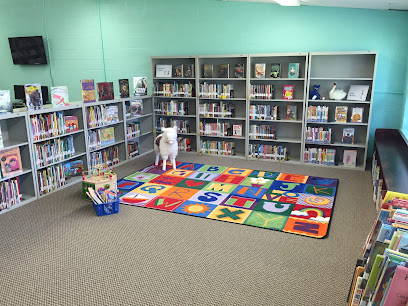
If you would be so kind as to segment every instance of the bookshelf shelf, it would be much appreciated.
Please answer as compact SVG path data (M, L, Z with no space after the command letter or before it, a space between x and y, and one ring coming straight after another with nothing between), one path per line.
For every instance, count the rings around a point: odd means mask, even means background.
M372 102L368 101L360 101L342 100L310 100L309 98L308 103L315 103L313 102L322 103L332 103L341 104L345 103L350 104L369 104Z
M33 140L32 143L39 143L50 140L54 139L61 138L68 136L73 135L80 133L82 133L85 131L82 129L79 130L67 133L62 134L57 136L50 137L38 140Z
M305 142L305 145L318 146L331 146L348 147L365 148L365 144L364 143L346 144L340 142L326 143L317 143Z
M0 210L0 215L4 213L8 212L12 210L20 207L33 201L37 199L36 197L32 195L28 195L23 193L22 196L23 200L20 203L13 205L10 207L6 209Z
M198 118L203 119L207 119L212 120L210 119L221 120L230 120L243 121L247 120L245 118L237 117L205 117L201 116Z
M201 78L198 80L203 81L246 81L246 78Z
M201 134L198 136L203 137L218 138L234 139L246 139L246 138L242 136L243 137L235 136L223 136L209 135L205 135Z
M102 150L113 146L118 145L122 143L124 143L125 140L121 140L119 141L115 141L117 142L108 145L102 146L99 148L90 150L90 152L94 152Z
M226 99L216 98L200 97L198 98L201 100L208 100L225 101L246 101L246 99L244 98L230 98Z
M280 99L257 99L251 98L250 101L253 102L276 102L283 103L281 102L290 103L303 103L304 101L305 100L297 99L290 100Z
M351 126L368 126L368 123L362 123L348 122L344 123L334 122L306 122L306 124L310 124L325 125L334 125Z
M36 170L41 170L46 168L49 167L63 163L64 163L71 160L75 159L82 156L86 155L86 152L78 152L80 153L76 153L75 155L68 158L64 159L60 161L54 162L44 166L38 167L36 167Z
M88 130L101 129L107 127L114 126L124 122L123 120L119 120L119 121L112 123L110 123L102 125L95 127L88 127Z
M291 138L279 137L276 139L265 139L251 138L251 136L250 135L249 141L251 142L255 141L266 142L278 142L295 143L302 143L302 139L300 138Z
M277 123L291 123L302 124L303 122L304 121L298 120L287 120L283 119L275 120L271 120L255 119L249 119L249 121L254 122L260 122Z
M65 184L52 190L51 191L41 195L39 195L40 198L54 193L62 189L66 188L82 181L82 177L73 177L65 181Z
M195 80L195 78L191 78L177 77L153 77L153 80L188 80L186 81L191 80Z
M303 78L252 78L249 80L254 81L283 81L287 82L300 81L304 81L307 79Z
M54 108L50 105L46 105L43 109L37 110L27 111L28 116L35 115L49 113L54 113L54 112L71 110L80 109L82 108L82 102L70 102L70 105L66 106L58 107L59 108Z
M155 116L162 117L175 117L190 118L194 118L197 116L195 115L174 115L160 114L156 113Z
M30 144L27 142L22 142L11 140L4 141L3 139L3 147L0 148L0 150L7 149L12 149L12 148L24 146Z
M348 78L340 77L311 77L310 80L342 80L359 81L372 81L373 79L372 77L368 78L364 78L352 77Z
M6 177L0 178L0 182L7 181L7 180L15 178L21 176L25 174L30 173L33 171L30 169L23 168L23 171L19 173L10 175Z
M168 99L194 99L195 101L196 97L187 97L171 96L156 95L152 96L155 98Z
M97 106L103 105L107 105L112 104L119 103L123 102L121 100L122 98L116 98L113 100L98 101L94 102L86 103L82 104L86 107ZM129 99L138 99L135 97L133 97Z
M151 113L147 113L149 114L144 114L139 116L135 116L127 118L126 117L126 121L129 121L138 120L142 118L148 117L154 115Z

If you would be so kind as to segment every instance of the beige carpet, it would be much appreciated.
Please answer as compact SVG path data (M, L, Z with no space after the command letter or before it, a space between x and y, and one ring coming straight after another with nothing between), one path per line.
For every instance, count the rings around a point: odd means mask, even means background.
M0 281L2 285L0 305L278 305L322 305L326 306L345 305L356 259L361 256L363 244L375 217L370 172L252 161L222 157L200 157L189 154L181 154L177 160L201 163L338 178L339 185L328 238L317 239L275 231L142 208L121 205L119 214L97 217L91 204L81 198L80 184L78 184L6 213L0 216L1 249ZM124 177L152 163L154 156L147 156L117 168L118 177Z

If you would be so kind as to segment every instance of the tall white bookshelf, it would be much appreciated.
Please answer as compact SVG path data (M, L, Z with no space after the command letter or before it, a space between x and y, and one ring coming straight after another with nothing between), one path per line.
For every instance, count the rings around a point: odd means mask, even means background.
M310 106L329 106L328 118L328 122L308 122L306 115L305 118L305 128L312 127L320 127L331 128L332 133L331 142L327 144L313 144L305 143L304 150L311 147L335 149L336 150L334 167L345 167L343 164L343 158L344 150L357 151L356 167L347 167L348 169L365 170L373 99L377 58L377 53L373 51L356 51L354 52L313 52L309 53L310 62L308 80L308 93L312 90L315 85L320 85L319 94L326 99L315 100L308 98L306 106L306 110ZM355 101L347 100L347 97L341 100L330 100L329 93L335 82L337 85L336 89L341 89L348 93L351 85L369 85L368 96L365 101ZM347 106L347 123L339 123L335 121L336 106ZM342 143L343 129L354 128L354 144L346 143ZM359 123L351 122L352 107L359 107L363 108L362 122Z

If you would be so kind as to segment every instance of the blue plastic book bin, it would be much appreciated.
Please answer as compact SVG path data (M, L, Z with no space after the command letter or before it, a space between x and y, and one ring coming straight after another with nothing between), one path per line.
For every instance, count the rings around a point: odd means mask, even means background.
M108 215L116 213L120 212L119 211L119 198L111 202L106 203L98 204L93 203L94 208L98 216Z

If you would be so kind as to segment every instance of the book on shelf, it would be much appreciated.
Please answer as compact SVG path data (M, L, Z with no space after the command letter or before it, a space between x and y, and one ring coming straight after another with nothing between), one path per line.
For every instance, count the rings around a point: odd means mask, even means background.
M244 66L246 65L242 64L235 64L234 70L235 78L245 78L245 70Z
M203 67L203 77L206 78L212 78L213 76L213 64L204 64Z
M342 144L354 144L354 137L355 129L353 128L344 128L343 131L342 140Z
M281 65L278 63L272 63L271 66L271 78L280 78Z
M65 127L65 132L67 133L80 130L79 129L78 120L77 116L66 116L64 117Z
M120 98L128 98L129 96L129 79L119 79L119 86Z
M65 173L63 169L62 164L58 164L60 165L51 166L41 170L37 172L38 186L39 190L39 194L42 195L46 194L64 185L65 185L66 181L65 177Z
M362 107L354 107L352 108L351 117L351 122L360 123L362 123L363 117L364 108Z
M266 64L264 63L258 63L260 64L255 64L255 78L265 78L265 74Z
M240 124L234 124L233 127L233 136L243 137L242 136L242 125Z
M134 96L140 96L147 95L147 81L146 77L133 77L133 82ZM170 72L171 74L171 69Z
M299 68L300 64L298 63L289 63L288 68L288 78L290 78L297 79L299 76Z
M191 144L192 142L190 138L186 137L178 137L178 147L179 151L188 152L192 151Z
M136 116L144 115L143 114L143 101L141 100L131 100L129 101L130 109L130 113L131 117Z
M51 100L53 107L67 106L69 105L69 101L68 88L67 86L54 86L56 87L51 87Z
M294 85L284 85L283 88L283 99L286 100L293 100L294 94Z
M43 105L43 100L42 95L41 84L37 83L38 84L25 84L24 87L25 94L27 106L28 110L35 110L42 109Z
M282 146L277 146L258 144L249 144L249 158L265 159L281 161L286 161L290 159L289 153L287 148Z
M106 106L105 112L106 120L106 124L111 124L116 123L119 121L118 106L116 105L108 105L110 106Z
M105 146L107 145L114 144L115 143L114 128L115 127L107 127L109 128L104 128L100 130L100 140L101 146Z
M56 138L42 142L33 144L33 150L35 162L36 169L47 166L53 163L59 162L71 157L75 156L75 149L74 145L73 136L71 136L60 138Z
M174 68L174 74L173 72L174 77L177 77L182 78L183 76L183 65L175 65Z
M229 78L229 64L220 64L219 71L219 77L222 78Z
M4 146L3 139L2 135L1 126L0 124L0 148L3 148Z
M172 65L156 65L156 77L171 77L172 75Z
M128 142L128 155L130 158L135 156L139 155L139 143L136 141L131 141L133 142Z
M335 161L336 149L314 148L306 148L304 151L304 162L307 163L314 163L319 164L334 165Z
M81 82L81 86L82 98L83 102L86 103L96 102L95 85L94 80L92 79L86 79L79 81Z
M346 106L336 106L335 113L335 122L340 123L346 123L347 121L347 115L348 107Z
M12 206L19 203L23 200L20 185L20 179L21 178L18 177L10 179L9 180L0 182L0 211L4 209L10 208Z
M296 117L297 107L293 105L287 105L286 116L286 120L296 120Z
M193 78L194 76L194 64L184 64L183 67L183 77L186 78Z
M0 90L0 116L1 114L12 113L13 111L10 90Z
M351 167L355 167L356 165L357 150L344 150L343 157L343 165L346 166Z
M66 179L69 179L74 176L81 176L83 172L84 167L83 162L82 160L74 160L76 161L71 161L64 164L63 163L63 168Z
M404 266L397 266L393 277L389 284L389 287L387 288L383 305L385 306L392 305L408 305L408 267Z
M17 147L16 148L6 149L0 150L0 159L1 171L2 177L8 177L23 172L21 157L20 153L20 149L21 148Z
M101 83L97 83L98 99L98 101L103 101L112 100L114 99L114 95L113 82L99 82Z
M350 88L348 92L347 99L347 100L358 101L366 101L367 96L369 88L369 85L350 85Z

